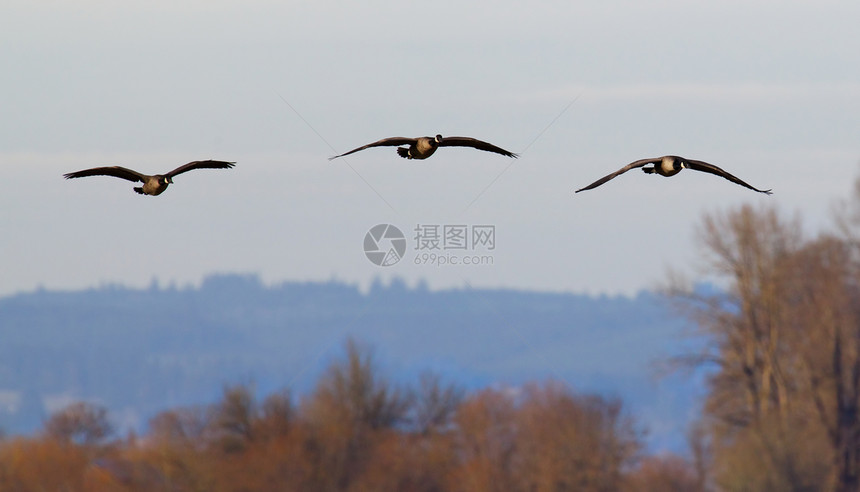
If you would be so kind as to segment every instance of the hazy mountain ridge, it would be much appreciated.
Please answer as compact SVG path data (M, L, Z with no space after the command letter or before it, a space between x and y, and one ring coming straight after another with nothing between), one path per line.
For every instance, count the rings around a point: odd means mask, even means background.
M224 382L253 381L261 392L288 386L300 394L311 388L329 360L338 355L348 335L373 346L383 369L395 380L410 380L429 368L471 389L498 382L509 384L552 378L566 381L578 389L615 394L630 402L635 413L668 404L658 398L649 370L653 361L677 351L684 342L679 337L684 325L655 294L644 292L632 298L478 289L431 291L421 286L410 288L397 280L387 286L377 282L364 294L355 286L336 282L312 283L288 282L268 288L254 275L218 275L207 277L199 288L159 288L133 289L115 286L71 292L39 291L0 298L0 428L12 433L28 432L38 427L46 411L75 398L105 403L121 426L142 425L154 412L173 406L208 402L216 398Z

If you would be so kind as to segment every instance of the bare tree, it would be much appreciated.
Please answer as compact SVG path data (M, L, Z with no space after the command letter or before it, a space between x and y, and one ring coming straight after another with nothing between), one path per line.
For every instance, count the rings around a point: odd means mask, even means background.
M221 401L211 407L210 429L213 439L220 443L221 449L228 452L241 451L250 442L254 440L254 424L257 417L257 407L252 388L248 385L239 384L239 385L224 387Z
M674 296L697 306L691 311L699 326L716 341L712 351L694 360L716 362L705 409L709 419L719 483L730 489L740 485L762 489L818 490L822 487L842 491L856 491L860 485L860 336L860 259L853 242L824 234L813 240L803 239L798 221L781 220L774 209L755 210L747 206L719 217L706 216L700 233L709 271L729 281L725 293L702 295L692 291L675 290Z
M546 491L568 490L587 491L616 491L623 484L623 471L631 466L641 446L640 438L631 418L623 414L620 400L591 395L576 395L561 383L551 382L541 386L533 384L526 386L523 401L517 413L517 463L515 470L523 490Z
M413 414L413 422L418 432L424 434L443 430L451 425L455 411L464 399L465 391L461 388L454 385L443 385L439 375L431 373L425 373L420 376L419 383L414 399Z
M375 364L372 351L360 347L358 343L351 339L346 342L346 360L331 365L316 389L312 402L318 412L334 412L351 424L376 429L389 428L403 421L410 403L406 394L381 377Z
M823 237L809 245L798 256L794 269L796 273L791 300L795 313L792 319L797 326L796 332L806 334L797 344L802 370L797 373L807 385L805 393L814 404L814 408L831 444L837 485L836 490L851 491L860 489L860 385L860 292L858 266L852 259L850 243L831 237Z
M89 446L101 443L114 432L108 420L106 408L101 406L85 402L76 402L51 415L45 424L45 433L50 437L59 441Z
M699 313L700 324L716 339L719 346L717 360L721 369L711 382L712 393L708 400L709 410L730 425L745 425L759 421L763 418L784 418L789 405L789 384L781 355L785 349L783 328L787 315L781 296L783 270L779 267L800 247L802 239L799 221L788 222L781 219L773 208L757 211L745 205L736 212L721 216L706 216L699 234L709 258L710 271L729 279L728 293L706 299L704 310Z
M210 418L205 407L198 406L163 411L149 420L149 436L156 441L174 446L193 447L201 449L205 447L204 437Z
M405 419L410 403L406 395L383 378L375 364L371 351L361 347L351 339L346 342L346 358L331 365L317 386L316 391L301 407L301 414L309 426L310 431L306 448L313 464L312 480L314 490L344 490L357 481L373 459L377 445L384 436Z

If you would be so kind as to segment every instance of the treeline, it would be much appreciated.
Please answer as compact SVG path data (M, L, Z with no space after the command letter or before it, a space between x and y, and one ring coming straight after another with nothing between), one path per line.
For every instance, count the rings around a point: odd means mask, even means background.
M258 402L248 384L226 387L220 400L212 405L172 409L152 418L145 434L114 439L106 410L96 405L78 402L48 417L39 436L0 440L0 490L103 491L127 490L192 491L349 491L534 491L703 490L704 478L693 465L677 456L644 456L641 432L618 400L575 393L560 383L531 384L519 389L489 389L472 394L427 374L410 387L399 387L386 380L376 368L371 352L350 340L344 358L332 364L310 395L297 401L287 392L274 393Z

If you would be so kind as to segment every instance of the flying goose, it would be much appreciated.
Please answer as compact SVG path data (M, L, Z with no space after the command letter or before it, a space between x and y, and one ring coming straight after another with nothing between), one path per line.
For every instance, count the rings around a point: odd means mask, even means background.
M351 154L368 148L382 146L409 146L397 148L397 153L402 157L408 159L425 159L429 157L440 147L450 146L463 147L472 147L479 150L494 152L509 157L517 158L518 155L486 142L469 137L443 137L439 133L434 137L418 137L414 138L402 137L395 137L385 138L373 143L362 146L345 153L328 158L331 160Z
M666 177L672 176L678 173L685 168L706 172L722 177L737 184L758 192L768 194L772 194L772 190L761 190L752 186L731 174L716 166L702 161L688 159L677 156L668 155L661 157L637 160L606 176L583 188L576 190L576 193L595 188L623 173L629 170L640 166L644 172L648 174L656 173ZM649 167L642 167L647 165L653 165Z
M135 182L142 182L144 186L132 188L139 194L157 196L167 189L168 185L173 183L173 177L185 172L196 169L224 169L233 167L235 162L208 160L202 161L193 161L179 167L165 174L147 175L120 166L100 167L64 174L65 179L76 178L99 175L113 176Z

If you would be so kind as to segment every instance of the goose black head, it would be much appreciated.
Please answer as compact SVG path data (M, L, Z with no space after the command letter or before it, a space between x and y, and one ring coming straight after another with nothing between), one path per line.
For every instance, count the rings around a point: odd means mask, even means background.
M441 134L437 134L434 140L436 144L440 144L442 142L443 138Z

